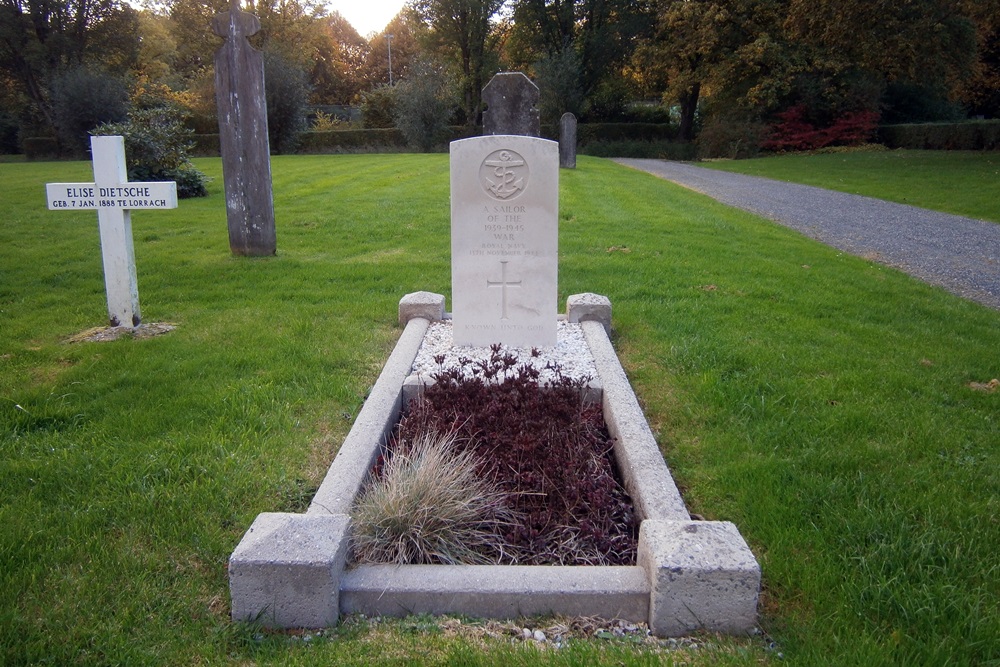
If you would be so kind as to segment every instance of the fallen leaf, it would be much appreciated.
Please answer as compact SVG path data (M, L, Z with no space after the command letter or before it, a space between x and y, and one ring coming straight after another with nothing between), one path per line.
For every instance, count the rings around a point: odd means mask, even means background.
M968 383L968 387L974 390L991 393L1000 388L1000 379L995 378L986 383L972 382Z

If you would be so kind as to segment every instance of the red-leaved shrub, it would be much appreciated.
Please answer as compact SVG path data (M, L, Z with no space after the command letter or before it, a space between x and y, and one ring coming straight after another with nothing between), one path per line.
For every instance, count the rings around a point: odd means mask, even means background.
M863 110L846 113L840 116L830 126L819 128L808 119L806 107L799 105L777 114L778 122L772 126L769 136L762 144L762 148L773 151L792 151L813 150L829 146L850 146L864 143L872 138L877 128L880 115L876 112Z

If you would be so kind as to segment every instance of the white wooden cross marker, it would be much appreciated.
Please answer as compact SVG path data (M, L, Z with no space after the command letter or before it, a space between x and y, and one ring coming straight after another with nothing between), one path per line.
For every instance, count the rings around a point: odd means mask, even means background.
M141 323L130 213L131 209L171 209L177 207L176 182L128 182L123 140L122 136L92 136L91 143L93 161L94 183L46 183L48 210L70 210L97 209L98 215L109 317L111 326L137 326Z

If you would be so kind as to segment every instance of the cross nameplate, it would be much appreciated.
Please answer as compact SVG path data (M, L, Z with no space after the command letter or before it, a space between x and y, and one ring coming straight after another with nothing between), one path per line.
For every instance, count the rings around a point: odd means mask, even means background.
M97 210L100 231L109 319L111 326L137 326L141 323L130 213L131 209L177 209L176 182L128 182L123 138L119 136L92 136L91 141L94 183L46 183L48 210Z

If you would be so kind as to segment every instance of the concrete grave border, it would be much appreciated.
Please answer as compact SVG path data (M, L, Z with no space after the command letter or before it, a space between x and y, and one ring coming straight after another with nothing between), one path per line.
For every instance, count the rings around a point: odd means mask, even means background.
M691 520L609 339L612 306L606 297L587 293L568 298L566 319L581 324L598 370L605 421L614 439L617 463L641 521L637 566L441 566L346 565L350 527L348 512L404 403L404 386L430 321L446 318L443 296L421 291L402 298L398 316L406 327L306 513L266 513L259 515L229 559L233 620L253 620L274 628L323 627L335 624L342 613L394 616L422 613L504 618L548 614L599 617L646 623L656 636L678 636L701 630L737 634L750 632L756 625L760 567L734 523Z

